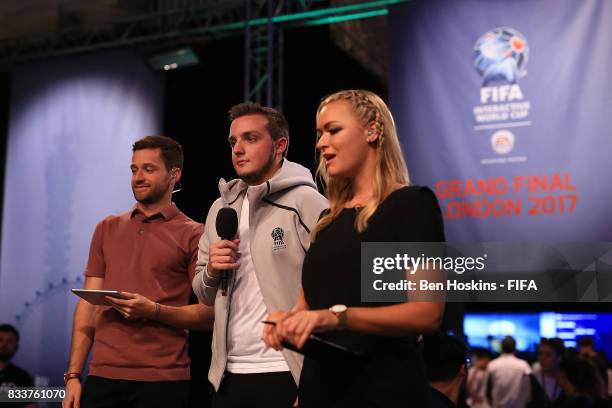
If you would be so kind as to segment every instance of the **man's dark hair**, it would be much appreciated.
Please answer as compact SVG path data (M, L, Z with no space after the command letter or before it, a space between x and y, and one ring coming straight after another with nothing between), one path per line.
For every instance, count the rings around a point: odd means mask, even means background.
M481 347L472 347L470 351L473 356L480 359L481 358L487 358L491 359L492 358L492 354L491 353L488 349Z
M9 324L0 324L0 332L9 332L13 333L16 337L17 341L19 341L19 333L17 329L13 326Z
M560 371L564 373L575 388L577 392L586 393L596 398L601 396L602 389L604 384L595 364L590 359L579 356L565 356L560 363Z
M501 343L501 348L503 353L514 353L516 350L516 343L515 339L511 336L505 336Z
M424 358L427 371L429 377L429 381L448 381L453 379L460 371L462 365L466 364L467 348L464 342L456 337L441 333L436 334L425 337Z
M557 356L557 357L561 357L565 355L565 346L562 339L558 338L552 338L548 339L546 338L542 338L540 342L540 346L547 346L553 349L553 350Z
M268 119L268 123L266 127L272 138L275 141L282 137L287 138L287 147L284 152L283 158L286 156L289 145L289 126L287 121L283 114L273 108L265 107L257 103L251 102L244 102L231 107L229 111L229 117L231 121L233 121L243 116L250 115L262 115Z
M153 135L155 136L147 136L135 142L133 146L133 152L144 149L151 148L159 148L161 153L162 160L163 160L167 170L169 171L174 168L182 169L184 158L182 146L178 142L171 138L164 136Z
M585 336L578 339L577 343L579 347L589 347L594 348L594 342L592 337L590 336Z

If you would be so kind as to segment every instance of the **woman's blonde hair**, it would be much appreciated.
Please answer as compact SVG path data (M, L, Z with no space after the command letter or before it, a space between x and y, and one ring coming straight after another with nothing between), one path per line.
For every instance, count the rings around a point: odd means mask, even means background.
M373 180L374 196L359 212L355 222L355 227L359 233L367 228L369 219L383 200L391 193L396 185L408 185L409 179L407 168L401 149L392 115L386 104L378 95L366 90L346 90L334 93L325 97L321 101L317 110L317 117L325 106L333 102L340 101L346 102L364 127L373 129L379 135L374 144L376 151L375 171ZM317 177L323 182L330 205L330 210L318 221L311 234L311 240L315 240L317 234L334 220L353 197L354 192L350 180L346 179L330 179L324 161L319 153L319 162L317 170Z

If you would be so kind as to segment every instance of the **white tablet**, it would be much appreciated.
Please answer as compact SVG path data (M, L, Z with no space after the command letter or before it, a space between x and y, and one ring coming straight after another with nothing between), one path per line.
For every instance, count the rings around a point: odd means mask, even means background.
M105 297L109 296L112 297L124 299L125 298L120 291L110 290L81 289L71 289L73 293L82 298L93 305L108 306L110 304L106 301Z

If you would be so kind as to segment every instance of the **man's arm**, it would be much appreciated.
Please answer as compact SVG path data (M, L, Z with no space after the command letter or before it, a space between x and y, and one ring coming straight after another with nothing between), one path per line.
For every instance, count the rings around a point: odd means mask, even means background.
M155 320L174 327L191 330L212 330L214 319L214 312L212 307L200 304L185 305L179 307L159 304L137 293L121 292L125 299L107 297L107 299L114 309L115 309L128 320Z
M70 357L67 373L76 373L80 375L83 373L83 368L93 342L98 311L95 306L81 299L78 303L74 314ZM64 408L74 407L80 408L81 387L80 378L74 378L67 381L66 397L62 404ZM85 278L84 289L103 289L104 282L104 278L89 276Z
M196 274L192 281L192 288L200 303L210 306L214 306L218 288L222 276L224 272L236 271L239 267L238 256L238 251L239 239L227 240L222 240L216 233L216 217L219 210L223 204L220 198L211 207L206 219L204 232L201 236L198 245L198 253L195 271Z
M95 329L96 320L98 313L95 306L82 299L78 303L75 311L73 323L70 362L68 368L68 372L82 373L84 364L86 360L93 341ZM104 278L94 277L85 277L84 289L103 289L104 282Z
M198 252L195 270L196 274L192 281L192 288L199 302L209 306L213 306L215 301L217 291L220 278L214 275L208 270L209 265L211 248L211 237L215 237L216 233L212 230L215 228L217 210L221 204L218 199L213 205L209 211L205 224L204 233L201 235L198 246Z
M175 327L192 330L204 330L211 331L214 325L214 311L212 307L201 304L194 304L180 307L176 307L164 305L160 305L157 320L161 322Z
M299 205L298 211L303 222L308 227L308 231L300 225L295 224L301 244L305 251L309 250L310 242L310 233L316 225L323 210L329 208L328 200L312 187L312 189L308 188L308 193Z

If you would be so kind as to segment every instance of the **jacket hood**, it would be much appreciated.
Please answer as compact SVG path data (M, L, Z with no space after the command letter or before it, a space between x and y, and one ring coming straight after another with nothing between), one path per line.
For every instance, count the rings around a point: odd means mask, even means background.
M317 189L316 185L310 172L307 168L291 161L284 159L281 167L274 175L271 179L257 186L252 186L249 195L250 200L260 200L267 196L287 189L299 186L308 186ZM220 178L219 185L219 190L224 205L229 205L233 203L248 186L242 179L234 179L228 182Z

